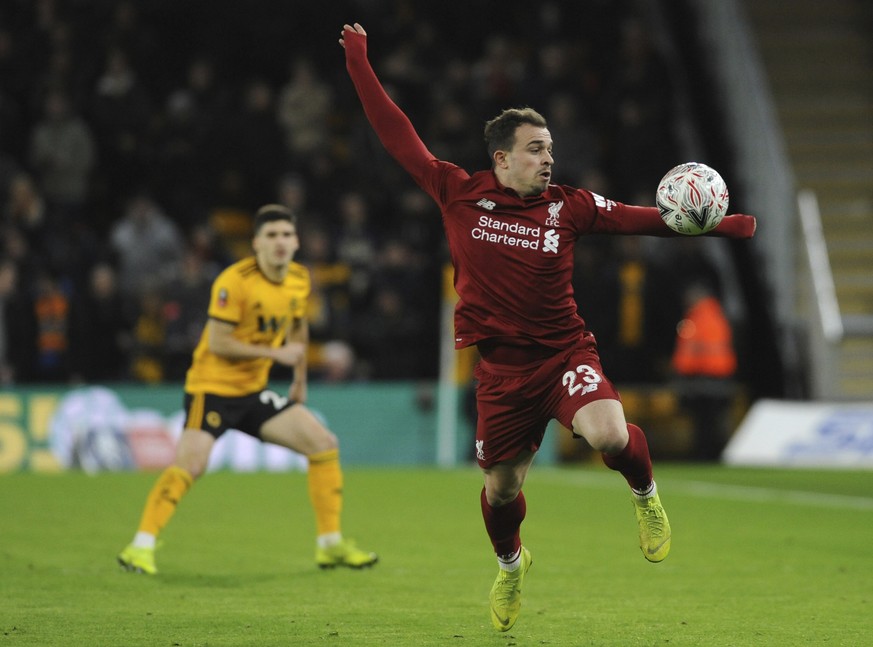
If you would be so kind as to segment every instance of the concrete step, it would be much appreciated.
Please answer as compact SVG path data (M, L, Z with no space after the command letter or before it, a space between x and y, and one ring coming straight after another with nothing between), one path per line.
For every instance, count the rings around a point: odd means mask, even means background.
M810 177L817 178L827 178L842 174L849 176L855 176L861 182L865 182L866 178L873 175L873 158L859 154L847 153L836 157L829 155L818 155L810 154L790 156L796 179L802 182Z
M860 226L866 226L873 215L873 187L868 187L864 190L849 192L834 190L825 190L817 194L819 204L823 219L827 219L846 224L856 223ZM801 188L810 188L804 183L799 181L797 185Z
M789 149L796 146L800 146L812 148L818 146L839 146L844 145L850 148L869 145L873 136L866 127L860 127L856 124L853 128L845 125L847 124L831 121L830 128L785 128L787 121L780 119L787 140L786 144Z
M835 256L839 255L842 258L848 259L858 257L873 257L873 237L868 232L867 235L860 235L853 238L847 238L840 240L832 240L825 234L825 239L830 255ZM873 270L873 265L867 269Z
M869 115L873 114L873 96L858 90L847 89L838 95L821 95L811 89L796 99L792 99L790 96L780 95L778 108L782 113L795 115L799 117L804 115L812 119L818 118L822 114L836 114L852 116L859 113Z
M802 96L809 91L809 83L814 83L817 91L833 95L837 95L847 91L864 93L873 91L873 80L860 73L840 72L835 69L830 75L824 72L817 76L799 71L791 73L776 74L768 71L768 77L769 84L775 94L784 93L793 99L795 94Z
M796 22L765 26L760 24L754 26L759 50L768 60L777 63L789 60L789 55L793 54L803 61L815 60L840 62L839 58L834 57L834 53L843 53L848 62L862 62L870 50L870 44L861 31L852 22L833 22L823 25ZM816 59L816 53L821 55Z
M860 16L858 3L853 0L831 0L825 2L810 0L793 0L790 4L790 10L786 10L785 2L769 0L755 0L744 4L748 18L757 26L775 29L788 25L799 24L816 24L824 26L837 25L855 25Z
M869 0L795 0L787 4L782 0L746 0L743 5L755 34L798 187L816 191L841 314L844 320L869 322L873 314L873 43ZM873 391L873 338L869 325L857 326L841 344L836 359L840 376L835 389L842 400L869 400Z
M771 80L778 81L795 81L802 85L804 80L839 80L845 82L847 90L857 87L863 88L869 86L869 62L860 57L856 57L841 50L836 50L829 52L819 50L807 55L808 60L803 56L793 59L787 56L782 60L767 60L767 73Z
M849 162L862 164L873 163L873 129L871 133L859 132L857 137L844 141L839 139L835 140L813 142L809 140L803 141L798 137L792 137L787 142L788 152L792 159L805 159L809 157L845 160Z
M857 247L851 246L851 243L833 244L828 244L828 250L831 266L846 271L856 271L860 270L869 271L873 271L873 241L863 241L863 243Z
M870 267L858 269L844 268L833 268L834 275L834 279L843 285L857 287L873 289L873 272Z
M847 196L866 197L870 195L873 185L870 184L871 180L867 173L860 173L855 177L822 177L814 176L797 178L799 186L800 185L818 192L820 202L823 196L829 192L834 192L841 193Z
M845 375L849 375L857 377L873 377L873 357L860 357L856 355L851 355L843 358L840 362L841 372Z
M844 379L839 379L839 394L841 399L846 402L863 401L869 401L871 392L873 394L873 378L857 378L849 377Z
M841 316L848 317L869 316L873 309L873 295L868 295L867 299L853 299L841 298L838 293L838 302L840 309Z
M813 30L814 38L822 38L829 34L847 32L847 38L859 39L865 31L858 26L870 20L869 10L862 5L868 0L829 0L825 3L818 0L792 0L789 5L782 0L748 0L742 4L746 15L762 42L768 42L781 32L800 29ZM801 45L803 40L791 40L788 45Z
M869 316L873 311L873 289L859 290L853 292L849 290L844 286L838 286L836 290L836 295L840 310L841 316L846 317Z

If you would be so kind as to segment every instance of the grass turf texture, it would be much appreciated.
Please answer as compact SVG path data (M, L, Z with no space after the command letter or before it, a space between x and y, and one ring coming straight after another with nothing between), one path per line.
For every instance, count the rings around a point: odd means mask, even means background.
M381 555L381 563L369 571L319 571L314 565L313 523L303 474L211 474L195 486L164 533L156 578L122 573L114 557L132 535L153 474L57 475L15 474L0 479L0 645L147 645L152 646L393 645L570 645L667 646L868 645L873 633L873 499L870 472L781 471L684 465L658 465L656 475L674 531L673 552L663 564L648 564L638 550L633 511L623 479L599 466L587 465L570 468L534 467L525 488L529 509L522 536L534 555L518 624L507 634L497 634L490 625L486 598L497 569L478 510L481 478L475 469L351 469L346 471L345 533Z

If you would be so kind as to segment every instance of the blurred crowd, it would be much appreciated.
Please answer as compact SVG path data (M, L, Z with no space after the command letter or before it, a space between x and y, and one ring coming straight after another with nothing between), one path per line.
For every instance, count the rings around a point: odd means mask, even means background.
M346 74L338 36L343 22L361 21L370 33L370 58L389 91L413 122L431 151L472 171L489 166L481 133L485 121L509 106L532 105L547 116L555 143L555 181L585 187L625 203L652 204L654 188L665 171L679 161L670 75L636 4L629 0L545 1L541 3L419 3L408 0L348 0L318 4L264 0L218 5L200 0L5 0L0 7L0 383L181 380L206 316L210 282L222 268L250 251L251 215L263 203L279 201L298 213L302 247L298 259L311 269L314 285L310 311L313 380L430 378L437 374L442 269L447 260L438 210L385 153L366 122ZM668 271L638 240L589 240L580 245L577 287L581 312L600 339L604 361L616 379L650 380L664 374L681 300L675 279L685 253L693 264L695 251L676 242Z

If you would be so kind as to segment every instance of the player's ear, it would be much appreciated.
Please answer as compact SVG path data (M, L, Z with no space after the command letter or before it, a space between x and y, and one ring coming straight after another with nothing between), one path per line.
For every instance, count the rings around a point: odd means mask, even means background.
M504 169L508 167L507 152L502 150L496 150L493 155L493 159L495 167L503 168Z

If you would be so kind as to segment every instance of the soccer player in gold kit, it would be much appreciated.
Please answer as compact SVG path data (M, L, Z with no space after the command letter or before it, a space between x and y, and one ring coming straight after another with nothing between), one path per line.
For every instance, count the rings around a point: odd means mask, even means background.
M316 562L322 569L343 566L358 568L374 565L378 555L358 548L341 534L342 478L337 439L306 406L306 350L309 332L304 312L310 291L309 270L292 260L300 245L294 217L286 207L271 204L260 208L254 219L253 255L226 268L213 283L207 321L185 381L185 425L177 446L175 462L163 471L149 493L134 540L118 555L118 562L128 571L156 574L154 554L156 538L174 514L179 501L205 471L214 442L228 429L237 429L256 438L294 450L308 458L308 487L317 525ZM295 368L287 399L267 389L270 369L274 362Z

